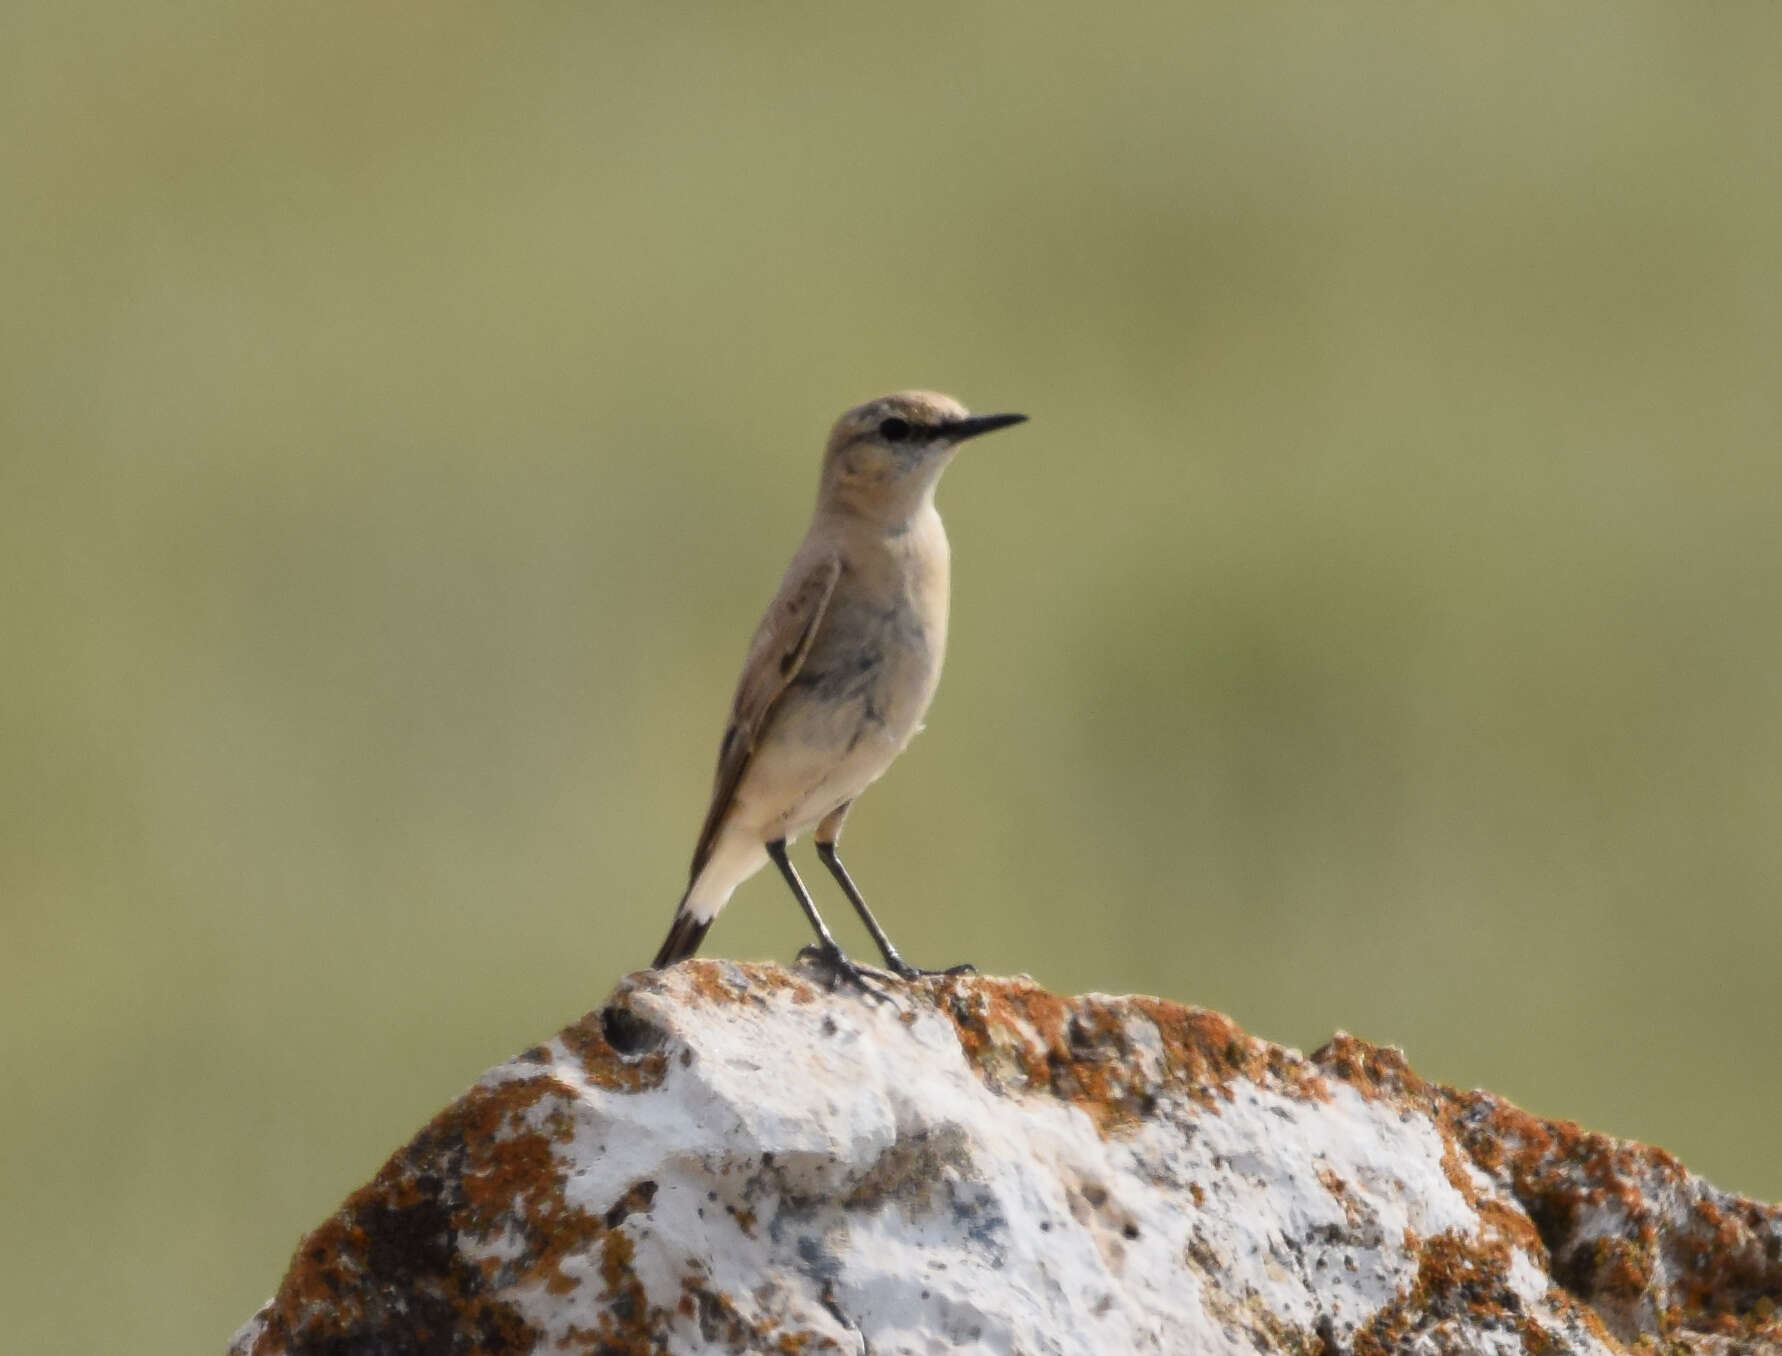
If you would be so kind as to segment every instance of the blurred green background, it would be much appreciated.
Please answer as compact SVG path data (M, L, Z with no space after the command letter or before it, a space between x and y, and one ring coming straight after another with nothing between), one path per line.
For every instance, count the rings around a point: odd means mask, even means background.
M0 1121L1 1307L17 1351L215 1351L273 1288L298 1238L476 1073L580 1015L655 949L682 882L737 661L808 513L821 437L842 406L912 384L1034 419L965 453L941 492L955 547L954 647L928 732L853 818L850 863L913 959L1031 973L1060 990L1146 990L1223 1009L1260 1034L1310 1048L1338 1027L1403 1046L1424 1073L1666 1147L1726 1188L1780 1197L1782 865L1782 401L1782 13L1773 4L1513 6L772 6L12 3L0 11L0 991L9 1113ZM788 958L806 937L777 882L748 884L708 941L714 954ZM850 940L864 941L826 881L818 897Z

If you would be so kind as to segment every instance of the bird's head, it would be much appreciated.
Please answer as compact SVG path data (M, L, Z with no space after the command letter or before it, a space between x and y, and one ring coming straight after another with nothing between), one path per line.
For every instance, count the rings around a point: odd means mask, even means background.
M1026 421L1023 414L974 415L950 396L924 391L907 391L881 397L846 411L836 423L827 443L823 479L823 502L891 518L905 517L927 501L940 474L961 443L973 437Z

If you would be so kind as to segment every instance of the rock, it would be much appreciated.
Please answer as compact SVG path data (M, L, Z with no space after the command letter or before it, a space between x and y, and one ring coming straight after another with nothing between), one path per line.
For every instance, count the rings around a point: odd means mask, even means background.
M1341 1035L1311 1057L1250 1037L1221 1015L1145 997L1057 997L1027 981L967 977L899 987L881 1004L772 966L694 962L625 980L606 1007L483 1077L302 1243L277 1294L233 1339L234 1356L546 1352L1195 1353L1541 1353L1782 1352L1782 1211L1718 1193L1663 1152L1538 1119L1484 1092L1462 1093L1421 1080L1397 1052Z

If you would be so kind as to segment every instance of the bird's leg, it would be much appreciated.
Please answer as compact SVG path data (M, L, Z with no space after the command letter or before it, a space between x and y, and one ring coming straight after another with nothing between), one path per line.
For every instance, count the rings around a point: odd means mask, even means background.
M880 973L859 965L848 958L819 915L809 894L788 858L785 840L779 839L765 844L766 849L798 901L818 938L815 948L807 948L799 955L811 954L813 960L830 975L830 988L839 980L845 980L863 992L878 998L889 998L872 986L871 978L876 975L885 979Z
M834 838L824 839L819 837L815 844L818 855L842 888L881 952L888 968L902 979L911 980L925 976L962 974L975 971L975 967L967 963L940 970L927 970L916 967L904 960L873 915L839 858ZM824 825L839 830L839 819L833 816ZM838 815L846 811L846 805Z

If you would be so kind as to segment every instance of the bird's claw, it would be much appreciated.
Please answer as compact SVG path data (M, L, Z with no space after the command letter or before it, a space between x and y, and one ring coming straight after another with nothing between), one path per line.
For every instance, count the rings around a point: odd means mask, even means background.
M953 977L976 973L976 967L969 963L962 963L949 967L937 969L927 969L914 966L905 961L900 957L894 957L887 962L890 970L900 978L909 983L922 978Z
M796 959L823 973L828 988L833 991L844 982L864 995L880 1001L891 1002L893 998L876 986L892 981L891 974L852 961L839 948L812 942L797 953Z

